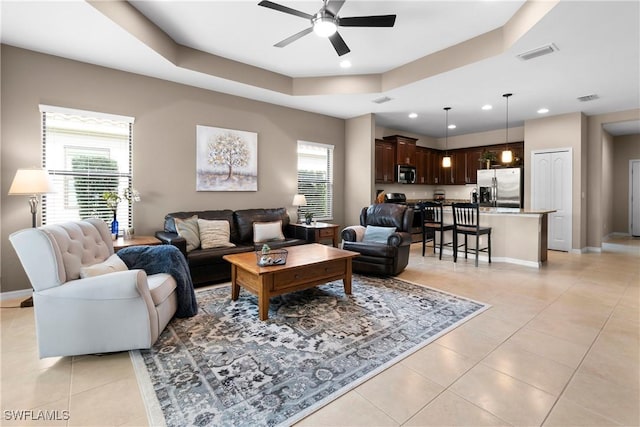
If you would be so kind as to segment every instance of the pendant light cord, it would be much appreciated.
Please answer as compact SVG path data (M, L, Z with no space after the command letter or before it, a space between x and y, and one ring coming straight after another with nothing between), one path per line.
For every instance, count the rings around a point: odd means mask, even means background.
M502 95L506 98L506 118L505 129L506 133L505 138L505 143L506 151L508 151L508 133L509 113L509 97L513 95L511 93L507 93Z

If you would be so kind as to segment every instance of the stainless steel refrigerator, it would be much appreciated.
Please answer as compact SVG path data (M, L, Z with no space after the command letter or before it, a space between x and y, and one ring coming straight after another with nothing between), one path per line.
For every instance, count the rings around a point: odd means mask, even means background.
M477 171L477 182L479 201L481 206L522 208L524 200L523 186L523 172L521 168L501 168L499 169L485 169Z

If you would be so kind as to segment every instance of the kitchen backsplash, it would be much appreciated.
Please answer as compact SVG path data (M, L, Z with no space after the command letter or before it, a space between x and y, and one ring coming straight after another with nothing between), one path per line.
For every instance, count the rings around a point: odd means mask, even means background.
M412 200L433 200L434 190L444 190L445 192L446 199L450 199L469 200L471 191L475 188L475 184L459 185L419 185L413 184L409 185L397 184L389 184L387 185L377 185L375 190L379 191L381 190L387 193L392 192L405 194L407 199Z

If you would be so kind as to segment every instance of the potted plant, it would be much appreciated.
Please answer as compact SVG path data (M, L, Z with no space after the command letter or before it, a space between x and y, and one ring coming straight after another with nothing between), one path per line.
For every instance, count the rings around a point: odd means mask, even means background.
M305 223L308 225L310 225L313 219L313 212L306 212L305 215Z
M491 167L491 162L492 162L498 159L495 153L491 151L485 150L484 150L481 155L478 161L487 163L486 164L486 169L490 169Z

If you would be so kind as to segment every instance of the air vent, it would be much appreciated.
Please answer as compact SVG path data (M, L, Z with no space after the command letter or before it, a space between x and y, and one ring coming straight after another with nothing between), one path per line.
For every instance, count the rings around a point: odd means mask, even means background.
M552 53L558 50L558 49L554 44L550 44L522 53L516 56L522 60L529 60L541 56Z
M384 97L378 98L373 100L374 103L381 104L388 102L392 100L393 99L386 96L382 96Z
M597 94L591 94L589 95L581 96L577 98L580 102L585 102L592 101L600 98L599 97Z

